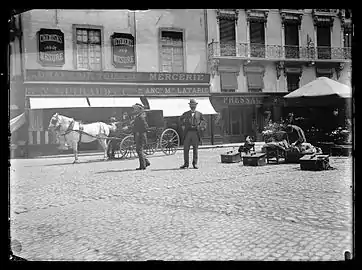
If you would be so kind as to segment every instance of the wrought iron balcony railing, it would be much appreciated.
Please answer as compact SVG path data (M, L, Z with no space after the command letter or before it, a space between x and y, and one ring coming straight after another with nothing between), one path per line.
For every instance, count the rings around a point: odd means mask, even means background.
M278 45L274 45L239 43L238 44L228 43L211 42L208 46L209 53L209 57L220 57L224 56L228 57L249 58L272 59L296 59L309 61L314 60L342 60L351 59L351 48L333 47L326 47L320 46L316 47L300 46L294 46L288 45L284 46Z

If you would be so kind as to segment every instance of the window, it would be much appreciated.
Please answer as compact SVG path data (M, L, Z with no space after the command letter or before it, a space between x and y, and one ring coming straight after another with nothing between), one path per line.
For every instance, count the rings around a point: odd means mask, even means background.
M298 25L296 24L292 24L288 23L290 24L285 24L284 30L285 34L285 57L288 58L299 58L299 32Z
M183 33L179 31L161 31L161 72L184 72L184 58L183 37Z
M238 89L238 84L236 74L231 72L220 72L221 90L223 92L235 92L236 89Z
M77 69L97 70L101 70L101 30L92 29L76 28L76 49Z
M250 22L250 38L251 56L254 57L259 57L264 58L265 56L265 34L264 23L262 22Z
M344 47L347 48L352 46L352 33L351 28L345 28L344 31L343 39Z
M249 92L261 92L264 87L263 78L263 73L250 72L246 74L247 79L247 83Z
M331 59L331 31L330 26L318 26L317 29L317 43L318 59Z
M236 40L235 35L236 37L235 26L235 20L219 18L220 38L220 42L221 56L235 56L236 54Z
M299 88L300 74L296 73L287 73L287 84L288 92L291 92Z

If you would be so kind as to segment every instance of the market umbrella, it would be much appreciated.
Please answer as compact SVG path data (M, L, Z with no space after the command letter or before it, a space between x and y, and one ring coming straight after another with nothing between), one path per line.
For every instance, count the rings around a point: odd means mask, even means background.
M302 106L326 106L333 105L342 104L348 101L352 98L352 91L350 87L346 85L325 77L320 77L315 80L284 96L287 101L287 105Z

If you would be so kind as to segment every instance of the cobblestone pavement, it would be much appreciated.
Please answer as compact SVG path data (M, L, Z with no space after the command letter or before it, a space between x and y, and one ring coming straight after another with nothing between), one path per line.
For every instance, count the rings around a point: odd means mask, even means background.
M149 159L153 165L145 171L134 171L138 164L138 160L100 161L101 156L81 157L81 164L71 165L73 158L13 160L11 170L11 237L21 243L23 250L13 253L29 260L343 260L345 251L352 251L352 158L331 158L330 164L337 169L317 172L301 171L298 164L285 164L250 167L239 164L221 164L220 155L229 149L209 149L200 151L200 169L177 170L182 163L182 150L172 157L157 153Z

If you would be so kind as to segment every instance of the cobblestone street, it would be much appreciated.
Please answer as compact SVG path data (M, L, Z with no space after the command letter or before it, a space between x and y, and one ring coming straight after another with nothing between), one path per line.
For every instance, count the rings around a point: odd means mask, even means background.
M239 164L221 164L219 155L230 149L200 149L200 169L178 170L183 161L182 150L171 156L158 153L150 157L151 165L146 171L135 171L139 160L101 161L101 156L80 156L80 164L72 165L73 157L18 160L12 160L10 187L11 205L11 238L21 243L22 250L13 254L29 260L240 260L343 260L345 251L352 251L352 159L344 157L330 157L330 165L337 169L319 172L301 171L299 164L285 164L250 167Z

